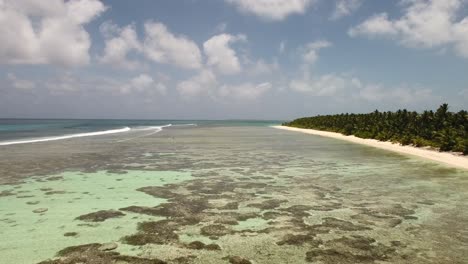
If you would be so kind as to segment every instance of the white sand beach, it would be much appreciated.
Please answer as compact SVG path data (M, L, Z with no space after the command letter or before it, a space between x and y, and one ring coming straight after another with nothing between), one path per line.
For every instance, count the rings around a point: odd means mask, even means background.
M433 150L425 148L419 148L412 146L403 146L399 144L395 144L390 142L384 142L372 139L364 139L353 136L348 136L338 133L309 129L305 129L283 126L273 126L273 128L286 130L321 136L333 138L374 147L387 150L405 154L412 155L424 158L443 163L459 168L468 169L468 157L451 153L444 152L440 152Z

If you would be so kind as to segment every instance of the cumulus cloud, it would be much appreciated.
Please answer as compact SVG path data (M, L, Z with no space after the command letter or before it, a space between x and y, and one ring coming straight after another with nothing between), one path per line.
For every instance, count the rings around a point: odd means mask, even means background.
M332 20L337 20L343 17L351 15L353 13L360 8L363 2L363 0L337 0L335 4L335 8L330 18Z
M53 94L60 94L64 93L75 92L83 88L83 80L82 80L71 73L67 72L54 79L49 80L45 82L45 87Z
M49 93L55 95L69 94L85 96L92 95L120 95L141 94L146 96L161 95L165 95L167 92L167 88L166 84L168 80L164 75L158 74L156 78L144 73L136 75L135 77L129 78L121 78L101 76L89 76L77 75L71 72L64 72L54 77L50 77L40 82L36 82L34 86L43 91L45 90ZM14 77L16 81L18 79Z
M295 14L301 14L305 13L308 7L312 4L316 2L315 0L226 0L226 2L233 5L242 12L246 13L253 14L265 20L272 21L278 21L283 20L290 15Z
M344 90L347 86L347 81L343 77L331 74L329 74L313 78L306 76L301 79L295 79L291 80L289 86L291 90L298 92L310 94L316 96L332 96L336 95Z
M222 23L218 24L215 28L215 32L218 33L222 33L226 31L227 27L227 23Z
M275 60L271 63L269 63L261 59L260 59L250 65L250 66L248 70L248 75L253 76L270 75L279 70L281 68L280 67L279 63Z
M29 90L35 88L36 86L35 82L29 80L25 80L18 78L15 74L11 73L7 73L7 78L10 82L13 87L20 90Z
M305 63L310 64L314 64L318 59L318 52L322 49L332 46L332 43L329 42L325 40L320 40L313 42L309 43L302 48L303 53L302 57Z
M181 82L177 85L177 90L181 96L185 98L189 98L204 95L208 95L212 94L214 88L216 88L217 82L216 76L214 75L212 71L204 69L196 75L189 79Z
M246 83L238 85L223 85L220 89L218 95L225 98L232 99L248 100L252 100L256 99L268 91L272 88L272 83L267 82L256 85L251 83Z
M207 64L222 74L226 74L227 75L239 73L241 70L241 65L239 59L236 54L236 51L229 45L239 41L246 41L246 35L238 35L236 36L228 34L220 34L213 37L206 41L203 45L204 52L207 57Z
M120 92L124 94L126 94L134 92L157 92L160 94L166 94L167 89L165 85L164 84L160 82L156 82L153 78L146 74L141 74L138 76L133 78L127 83L123 84L120 88Z
M100 27L100 32L104 35L105 39L105 45L104 52L103 56L99 58L100 63L108 64L112 66L125 68L128 69L133 69L137 68L141 64L137 61L128 59L127 54L132 51L136 51L138 52L142 51L142 46L138 38L134 25L128 25L122 28L120 28L116 25L109 22L104 22Z
M88 53L91 45L91 40L84 26L107 9L100 0L72 0L68 1L60 0L41 1L27 0L1 0L0 5L0 34L2 38L0 45L0 62L8 64L55 64L71 66L87 64L90 58Z
M367 101L374 102L381 102L388 101L393 102L404 105L419 102L423 102L431 100L436 97L432 94L432 90L418 87L409 87L404 85L399 87L386 87L380 84L366 84L359 87L358 93L352 95L356 98L363 99Z
M431 101L436 97L432 92L432 90L416 86L401 85L396 87L390 87L382 84L370 83L365 82L358 78L353 76L336 74L328 74L311 77L307 74L299 79L290 80L289 87L293 91L319 97L325 97L342 98L367 101L368 102L392 102L400 105Z
M447 46L454 46L456 52L461 56L468 58L468 17L461 19L458 18L459 13L465 6L467 2L464 0L402 0L403 14L400 18L394 19L389 18L387 13L377 14L369 18L360 24L350 29L348 33L351 36L385 37L394 39L404 46L414 48L443 48Z
M182 35L177 36L170 32L166 26L162 23L148 22L144 26L146 36L144 42L144 53L152 60L161 63L166 63L175 65L183 68L194 69L199 69L202 65L202 58L201 53L197 44L188 38Z

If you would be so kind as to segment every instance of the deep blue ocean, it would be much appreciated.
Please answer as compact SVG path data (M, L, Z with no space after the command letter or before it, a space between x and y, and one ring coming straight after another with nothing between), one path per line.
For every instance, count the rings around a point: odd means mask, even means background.
M142 129L171 125L175 126L180 125L213 126L267 126L281 123L283 121L268 121L238 120L141 120L91 119L0 119L0 144L3 142L22 141L58 137L80 135L93 136L94 133L114 133L125 132L125 129L129 130Z

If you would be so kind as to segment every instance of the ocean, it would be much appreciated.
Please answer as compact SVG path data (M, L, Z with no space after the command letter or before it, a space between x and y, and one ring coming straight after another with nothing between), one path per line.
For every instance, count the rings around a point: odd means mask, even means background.
M468 263L468 172L425 160L339 140L270 128L281 121L73 120L2 120L0 124L0 187L0 263L30 264L87 263L387 263Z
M104 135L128 132L149 131L160 131L163 127L174 126L241 126L264 125L271 125L281 123L281 121L262 121L240 120L224 120L220 121L212 120L133 120L103 119L96 120L90 119L0 119L0 145L24 144L29 143L68 139L72 138Z

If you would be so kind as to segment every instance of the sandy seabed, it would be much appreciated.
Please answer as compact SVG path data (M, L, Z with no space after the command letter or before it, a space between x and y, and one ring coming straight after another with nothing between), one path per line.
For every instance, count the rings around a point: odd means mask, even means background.
M338 133L318 130L297 128L284 126L273 126L273 128L304 133L338 139L374 147L391 151L420 157L447 164L455 167L467 169L468 171L468 158L454 153L440 152L434 150L423 148L419 148L412 146L404 146L390 142L385 142L372 139L365 139L352 136L348 136Z

